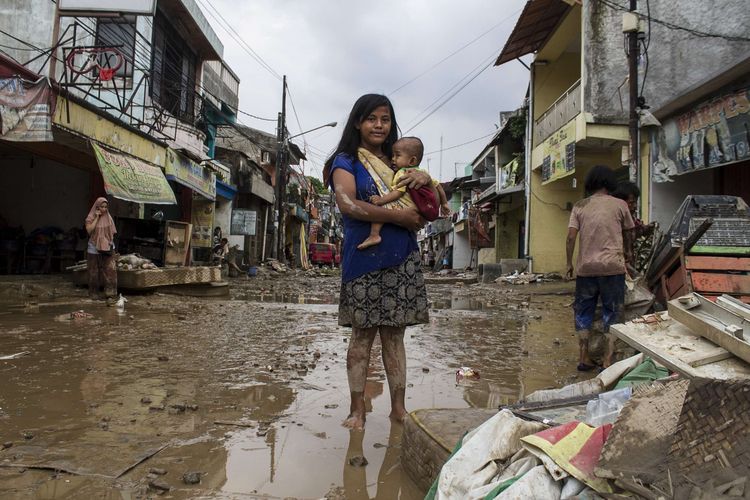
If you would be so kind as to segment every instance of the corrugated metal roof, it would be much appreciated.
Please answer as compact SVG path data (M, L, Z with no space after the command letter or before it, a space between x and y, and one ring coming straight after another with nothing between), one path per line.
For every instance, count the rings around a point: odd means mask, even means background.
M495 63L496 66L536 51L543 45L568 10L570 6L562 0L528 0L516 25Z

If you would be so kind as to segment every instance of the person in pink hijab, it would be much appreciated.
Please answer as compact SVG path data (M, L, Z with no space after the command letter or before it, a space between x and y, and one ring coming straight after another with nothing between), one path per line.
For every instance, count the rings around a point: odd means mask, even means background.
M102 287L107 301L113 301L117 294L117 275L114 237L117 231L113 220L108 210L108 202L106 198L100 197L94 203L85 220L85 225L89 238L87 250L87 264L89 276L89 294L92 299L99 299Z

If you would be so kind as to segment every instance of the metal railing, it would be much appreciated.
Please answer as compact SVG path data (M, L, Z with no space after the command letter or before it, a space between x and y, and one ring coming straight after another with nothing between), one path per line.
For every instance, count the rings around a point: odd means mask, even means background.
M580 78L558 98L540 117L534 124L534 130L533 134L534 146L538 145L542 142L581 112Z

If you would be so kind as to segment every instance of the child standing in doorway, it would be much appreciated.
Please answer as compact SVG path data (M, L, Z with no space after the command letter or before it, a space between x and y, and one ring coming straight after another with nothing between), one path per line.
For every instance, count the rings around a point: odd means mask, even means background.
M396 172L388 192L380 195L373 195L369 201L376 205L396 209L414 207L415 204L408 192L406 186L398 187L399 183L407 172L414 169L418 169L424 153L424 147L422 141L416 137L403 137L396 142L393 147L391 168ZM361 250L381 243L380 231L383 225L382 223L371 223L370 235L356 247ZM446 217L451 215L446 195L438 180L432 179L432 186L437 192L439 199L441 215Z

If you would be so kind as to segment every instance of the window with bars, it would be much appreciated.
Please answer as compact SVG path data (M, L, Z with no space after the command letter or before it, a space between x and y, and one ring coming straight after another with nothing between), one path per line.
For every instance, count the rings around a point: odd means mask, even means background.
M151 76L151 96L154 101L164 107L167 111L181 120L193 123L195 119L195 94L197 57L189 47L187 43L169 23L166 16L158 9L153 24L153 34Z
M120 17L105 17L97 19L96 34L96 45L102 47L113 47L117 49L124 59L121 65L113 75L124 78L132 78L135 58L136 42L136 16L122 16ZM113 68L118 64L116 52L102 52L98 57L98 63L101 68Z

